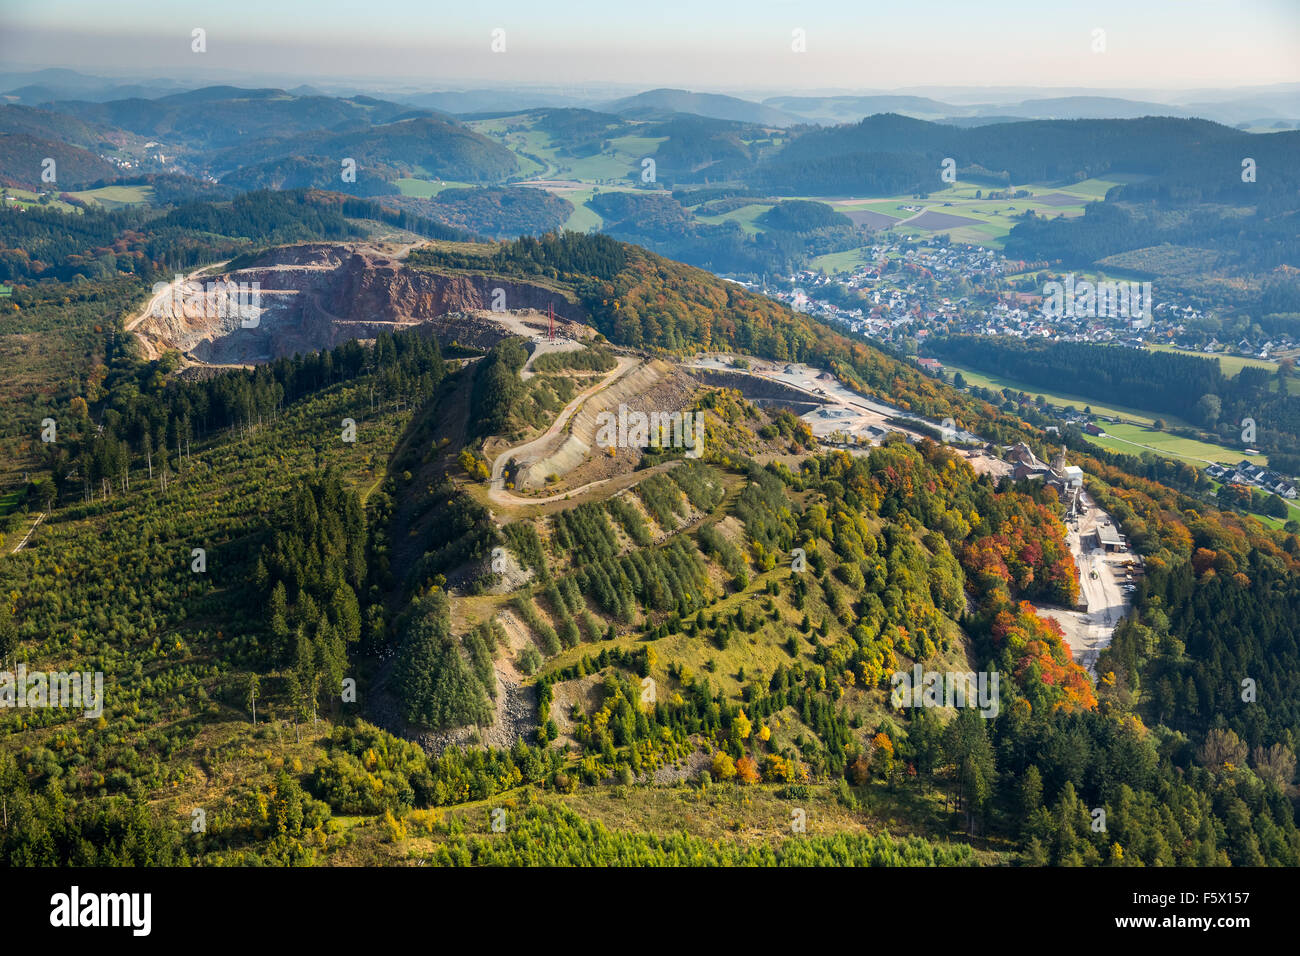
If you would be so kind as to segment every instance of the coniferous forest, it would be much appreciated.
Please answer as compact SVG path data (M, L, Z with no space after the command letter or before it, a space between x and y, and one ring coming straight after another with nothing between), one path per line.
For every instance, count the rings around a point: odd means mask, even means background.
M444 892L441 868L600 867L940 867L915 887L901 874L829 881L862 896L873 937L890 923L922 946L943 904L973 914L1050 897L1020 929L1042 939L1154 914L1169 928L1226 928L1275 869L1300 867L1300 388L1300 270L1294 17L1263 4L1246 16L1151 0L1158 14L1111 10L1101 27L1059 11L817 8L794 19L759 6L645 11L512 8L495 21L380 2L369 10L204 8L187 34L135 5L1 14L0 221L0 863L17 871L9 923L122 931L138 884L158 915L220 938L274 907L273 934L365 925L380 906L510 905L530 897L463 879ZM1068 279L1152 282L1151 315L1053 315L1043 304ZM305 878L257 882L267 867L316 867L338 915L296 920ZM842 910L804 873L749 894L804 909ZM585 901L578 925L631 899L623 887ZM53 37L86 62L47 65ZM150 43L184 66L154 67ZM986 944L978 916L960 931Z

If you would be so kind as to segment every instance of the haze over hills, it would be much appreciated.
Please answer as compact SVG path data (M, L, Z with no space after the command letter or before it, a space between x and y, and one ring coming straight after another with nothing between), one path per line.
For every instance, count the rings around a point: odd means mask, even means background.
M896 113L922 119L938 120L957 116L972 115L969 111L926 97L907 95L876 95L864 96L844 95L821 97L793 95L774 97L764 100L764 104L798 115L806 121L832 125L848 122L856 122L867 116L879 113Z
M658 89L601 104L598 108L608 112L633 115L658 112L683 113L768 126L788 126L802 121L800 117L765 104L760 104L730 96L668 89Z
M193 84L162 78L126 83L62 68L51 68L23 73L9 72L0 73L0 99L26 105L37 105L63 99L80 99L97 102L130 98L155 98L192 88Z
M419 92L386 84L347 83L331 76L327 81L312 79L291 88L293 95L350 95L368 88L369 96L453 114L517 111L545 107L588 107L619 113L644 109L683 113L783 127L799 123L832 124L857 121L874 113L893 112L933 120L981 117L1017 117L1034 119L1125 118L1147 115L1170 115L1206 118L1231 125L1242 123L1263 127L1280 122L1300 124L1300 84L1276 84L1264 87L1178 90L1002 87L916 87L862 92L838 91L831 93L656 89L629 94L601 84L554 89L486 86ZM98 103L131 98L157 99L206 84L143 76L130 82L64 69L0 73L0 99L24 105L40 105L59 100L80 100Z
M1161 246L1179 250L1156 260L1181 271L1167 281L1188 281L1187 262L1215 255L1214 281L1251 271L1259 295L1266 271L1286 261L1296 237L1286 223L1295 215L1294 130L1257 135L1206 120L1186 118L1038 120L967 116L954 125L888 112L836 125L778 125L680 110L756 115L748 101L665 90L614 101L606 111L561 107L453 116L369 96L213 85L151 99L57 101L40 108L0 105L0 182L39 191L46 159L56 159L63 189L117 188L104 201L165 204L246 190L320 188L388 199L392 206L455 230L507 237L562 228L599 229L718 273L751 277L791 271L818 257L864 249L872 231L907 222L943 224L1026 258L1085 266ZM905 202L950 190L939 171L948 160L968 191L941 200L949 208L955 200L986 219L939 211L927 221L920 206ZM891 104L927 113L949 105L933 99L781 100L820 111ZM1145 112L1146 105L1106 98L1068 97L1048 102L1048 112ZM838 207L788 218L775 205L815 198ZM974 203L985 190L1044 200L998 207ZM1249 184L1238 175L1245 155L1267 173ZM1099 193L1052 194L1087 180L1106 184ZM897 201L873 209L854 204L873 197Z
M446 115L362 96L343 98L318 95L296 95L280 90L206 87L151 99L136 98L98 103L80 100L56 101L41 109L15 105L0 106L0 130L20 135L41 127L64 135L69 146L98 145L110 150L127 179L137 171L180 171L207 178L229 177L237 188L292 188L341 182L340 165L345 157L370 169L354 193L396 193L388 181L412 173L471 183L497 183L517 172L517 161L509 151ZM17 186L37 183L43 158L61 154L55 145L11 143L0 157L0 176ZM69 165L66 183L75 186L115 179L112 167L91 165L83 154L65 149Z
M539 888L586 938L617 940L716 896L720 866L771 868L753 898L799 902L745 925L789 924L805 946L821 938L804 917L856 918L876 945L921 946L947 923L975 942L1119 937L1137 929L1200 929L1224 940L1287 921L1285 872L1300 865L1300 5L1163 0L746 3L502 0L489 6L398 0L11 1L0 5L0 867L22 874L6 888L6 937L23 953L29 929L233 944L373 945L376 925L524 925ZM621 867L594 893L571 893L543 867ZM854 867L827 895L807 886L810 868ZM701 887L655 877L646 867L698 868ZM704 939L739 940L738 921L707 920ZM927 867L924 887L881 868Z

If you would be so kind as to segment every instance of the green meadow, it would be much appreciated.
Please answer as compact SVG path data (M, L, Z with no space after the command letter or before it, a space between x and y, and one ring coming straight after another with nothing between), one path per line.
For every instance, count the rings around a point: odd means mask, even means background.
M152 204L156 198L153 188L147 185L124 186L114 185L90 190L76 192L70 194L85 201L94 202L110 209L133 205Z
M470 187L468 183L445 181L438 182L422 179L406 178L393 181L403 195L419 198L433 198L447 188L461 188Z
M39 203L39 194L19 188L8 187L7 192L11 200L11 205L28 206L46 205L50 208L66 212L74 211L76 207L55 198L44 204Z
M1136 425L1102 423L1110 441L1104 443L1105 447L1131 454L1138 454L1147 449L1163 456L1187 461L1199 467L1212 462L1231 464L1246 458L1256 464L1267 465L1267 455L1245 455L1239 450L1216 444L1177 436ZM1100 444L1104 442L1092 436L1087 436L1089 440Z
M727 221L737 222L746 234L753 235L763 231L757 221L759 216L772 208L772 204L754 203L720 215L712 216L695 215L697 221L708 224L720 224Z
M1270 361L1250 357L1231 355L1220 355L1214 356L1178 349L1170 345L1158 345L1152 344L1147 347L1155 351L1162 351L1211 358L1217 358L1221 371L1225 376L1232 377L1236 376L1244 367L1263 368L1275 374L1278 368L1277 363Z

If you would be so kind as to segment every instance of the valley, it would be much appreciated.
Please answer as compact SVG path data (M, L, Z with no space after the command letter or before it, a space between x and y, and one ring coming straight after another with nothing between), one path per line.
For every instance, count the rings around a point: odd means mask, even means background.
M894 38L839 77L829 52L853 31L791 28L759 9L711 45L709 70L766 69L722 89L648 88L638 48L675 21L603 10L565 50L545 49L568 21L522 9L489 30L428 10L338 24L322 76L293 74L330 6L258 12L259 47L233 28L181 37L175 78L53 70L0 73L0 861L37 882L70 866L176 873L185 899L235 899L185 882L282 867L324 867L343 907L353 867L387 881L446 867L881 867L982 868L948 897L968 905L1025 901L1046 868L1094 867L1098 905L1075 921L1087 933L1130 905L1110 884L1190 867L1258 871L1300 865L1295 755L1300 729L1300 389L1299 101L1289 83L1171 90L1122 83L1133 62L1116 14L1114 56L1024 33L1020 17L930 17L934 46ZM962 72L959 53L983 57L979 86L905 86L894 72ZM1028 49L1072 72L1033 88L998 83ZM301 904L245 878L244 906ZM342 75L387 30L372 76ZM700 60L694 32L664 62ZM231 67L268 52L277 74ZM189 910L158 890L159 916ZM1176 17L1168 36L1195 48ZM396 75L408 54L422 77ZM478 898L517 898L484 884Z

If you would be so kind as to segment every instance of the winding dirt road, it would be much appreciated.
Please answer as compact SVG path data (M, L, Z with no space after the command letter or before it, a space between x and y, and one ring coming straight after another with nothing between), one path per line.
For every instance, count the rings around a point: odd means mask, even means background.
M517 496L504 488L504 469L512 458L519 460L540 449L560 432L571 418L588 398L608 387L632 369L640 365L642 360L624 356L618 358L616 367L595 384L584 390L566 405L546 432L536 438L507 449L498 455L494 461L488 491L489 500L495 505L520 506L543 504L576 495L603 484L610 479L602 479L580 487L542 498Z
M144 357L148 360L155 360L161 357L161 353L155 347L149 337L142 333L135 331L141 323L154 314L161 300L172 295L176 286L193 280L200 275L216 270L227 264L228 260L197 269L182 277L179 281L175 279L168 283L166 288L153 295L140 313L124 325L125 332L134 334L141 347Z

